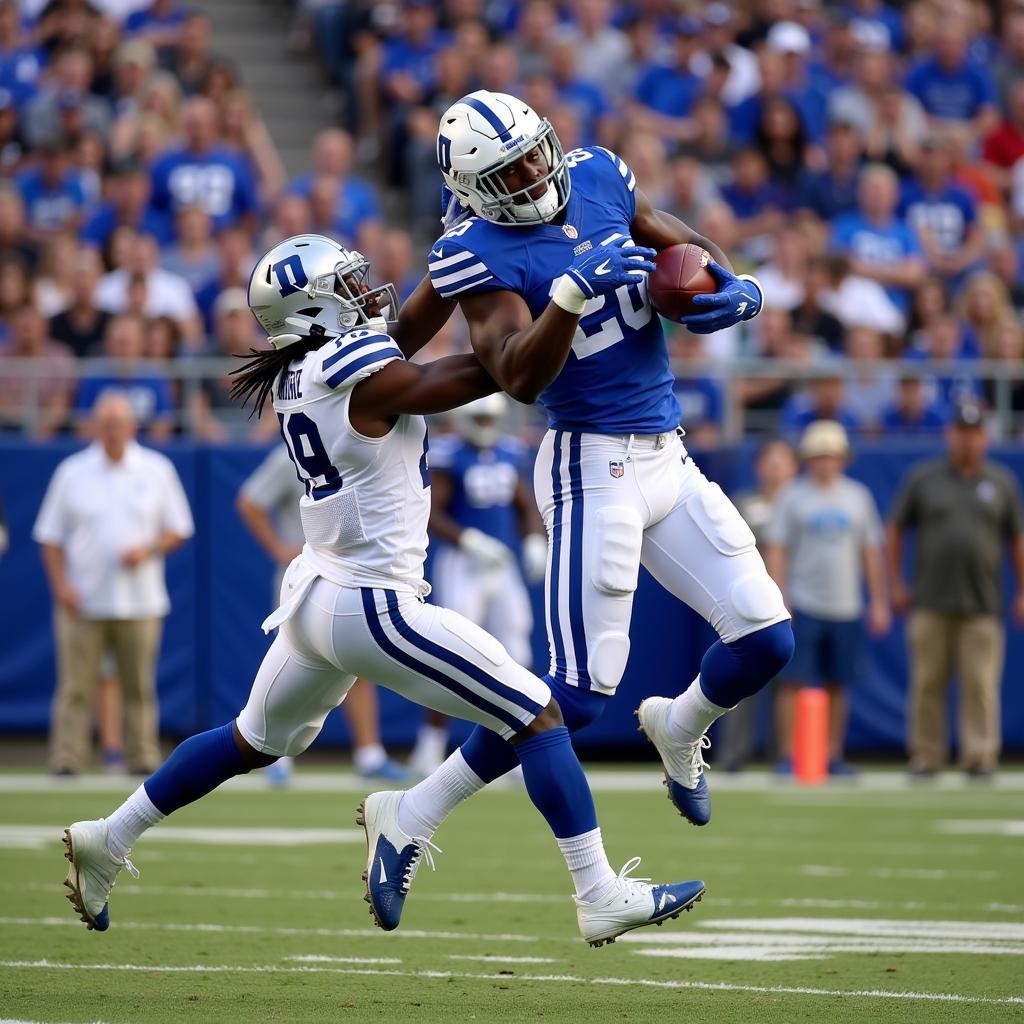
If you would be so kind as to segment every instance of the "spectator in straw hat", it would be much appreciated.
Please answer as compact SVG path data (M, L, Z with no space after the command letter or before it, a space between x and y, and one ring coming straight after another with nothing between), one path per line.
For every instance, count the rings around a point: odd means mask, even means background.
M798 449L805 471L780 492L765 534L767 567L782 589L793 616L796 651L777 692L777 722L780 773L791 772L793 716L797 689L805 685L825 686L830 696L829 774L848 775L855 771L843 758L847 713L847 689L860 681L864 656L864 583L868 588L867 625L873 635L883 635L889 631L891 620L885 582L882 527L873 497L867 488L844 473L851 454L846 430L838 422L823 419L807 426Z

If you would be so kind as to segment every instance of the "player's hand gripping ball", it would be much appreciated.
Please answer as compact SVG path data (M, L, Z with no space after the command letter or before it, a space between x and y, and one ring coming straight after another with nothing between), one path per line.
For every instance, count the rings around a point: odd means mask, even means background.
M672 246L660 252L655 260L656 268L648 277L648 292L653 306L664 318L683 323L692 333L709 334L757 316L763 302L762 290L756 279L747 275L738 277L714 261L709 252L698 245L690 243Z

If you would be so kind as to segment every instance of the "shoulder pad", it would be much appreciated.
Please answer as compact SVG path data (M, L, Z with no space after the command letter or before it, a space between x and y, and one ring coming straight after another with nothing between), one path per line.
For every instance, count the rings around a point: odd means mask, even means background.
M325 385L335 389L352 386L393 360L405 358L396 342L388 335L375 330L366 329L347 332L316 352L320 363L320 374Z

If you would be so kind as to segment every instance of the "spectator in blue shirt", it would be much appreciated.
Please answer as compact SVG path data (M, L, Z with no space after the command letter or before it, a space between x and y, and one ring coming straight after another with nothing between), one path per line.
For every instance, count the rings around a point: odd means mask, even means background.
M39 151L39 166L26 169L18 176L17 183L26 209L29 235L39 242L58 232L67 231L78 232L86 204L86 197L80 180L68 167L67 153L60 142L50 142Z
M23 31L17 0L1 0L0 5L0 87L10 90L18 107L22 107L36 92L38 80L46 62L45 52L33 44Z
M178 0L154 0L147 7L129 14L124 23L124 33L128 36L136 36L144 39L160 49L173 47L179 41L188 11Z
M341 129L329 128L318 133L313 142L311 153L312 170L292 179L287 188L287 193L310 199L315 179L326 177L337 181L337 194L332 219L337 231L347 238L354 239L366 222L380 220L379 202L373 186L367 180L351 174L354 158L351 136Z
M973 196L952 182L952 153L948 138L934 132L924 140L917 164L915 178L905 184L899 214L916 233L925 255L929 270L941 278L954 290L970 271L977 268L984 256L986 241L977 213L977 205Z
M113 233L119 226L127 226L141 233L152 234L163 248L173 240L173 226L168 216L159 214L150 206L151 186L149 173L143 165L132 160L126 160L114 166L106 180L106 199L86 221L81 233L83 241L105 251Z
M722 381L708 374L706 369L699 365L707 361L703 337L680 328L673 333L670 343L670 352L677 377L674 390L681 407L681 422L686 432L688 443L698 447L715 447L721 440L725 424L725 404Z
M555 41L549 48L550 70L558 104L572 107L576 112L581 128L581 142L584 147L610 142L614 128L607 120L613 109L602 90L595 84L581 79L577 73L577 53L572 43L564 39Z
M787 437L797 438L809 424L819 420L831 420L841 423L848 433L852 434L861 432L862 425L858 416L846 403L844 392L844 378L839 375L815 379L809 383L806 390L795 394L788 400L781 412L781 430Z
M695 129L689 116L693 105L701 91L701 81L689 66L697 51L697 38L701 30L701 23L686 16L677 23L673 46L673 59L670 65L651 64L641 68L635 90L632 111L636 128L656 133L667 141L678 142L691 138Z
M448 42L447 34L437 29L437 12L428 0L407 0L398 21L400 33L385 44L380 76L386 93L393 102L403 107L416 104L423 100L434 79L434 60L437 54Z
M906 79L906 90L919 99L928 115L936 119L972 122L976 138L984 138L998 123L996 88L989 69L968 56L971 35L970 20L966 14L952 7L944 11L937 24L934 42L934 56L924 58L912 67Z
M901 16L899 12L878 0L850 0L840 15L850 25L853 32L862 38L869 37L884 42L887 50L894 51L903 50L904 34Z
M899 382L896 400L883 413L881 423L883 436L908 436L939 435L945 428L949 419L948 410L937 402L928 400L922 379L918 376L904 376Z
M737 243L752 259L763 260L769 255L772 247L772 237L782 226L785 212L790 209L790 198L785 189L770 180L768 163L763 153L754 147L739 151L733 159L733 181L721 189L721 195L736 217Z
M855 128L848 120L838 119L830 123L825 143L827 165L823 170L805 172L797 190L796 202L799 207L811 209L817 216L826 221L832 221L839 216L856 210L863 151L860 138Z
M242 222L251 222L259 207L256 185L246 162L236 153L216 145L219 133L217 107L206 97L192 97L185 106L182 121L186 141L184 146L170 150L157 160L152 169L152 208L158 215L174 217L183 206L199 205L212 217L216 230Z
M878 282L884 286L889 297L904 315L909 311L910 292L925 275L925 265L921 248L914 232L896 213L899 196L899 180L890 167L874 164L864 169L858 191L858 211L838 217L834 225L831 244L834 251L848 255L852 273Z
M86 376L79 382L74 405L76 416L84 421L100 396L113 390L124 393L133 407L140 426L151 439L160 439L168 437L173 430L175 405L168 379L145 364L145 323L140 317L130 314L123 314L110 319L104 335L104 355L114 363L112 372Z
M925 362L955 362L963 364L963 370L944 370L936 374L927 374L925 378L929 385L929 395L946 408L953 409L962 401L979 399L983 390L973 365L979 354L976 342L958 319L949 313L933 317L927 326L915 335L915 346L906 351L905 358Z

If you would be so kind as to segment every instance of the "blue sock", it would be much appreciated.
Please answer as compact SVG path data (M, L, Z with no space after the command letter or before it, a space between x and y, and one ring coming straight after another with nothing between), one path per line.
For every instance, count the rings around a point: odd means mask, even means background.
M234 722L193 736L180 744L163 764L144 784L147 795L158 810L166 815L204 796L228 779L251 770L245 763L233 734Z
M546 819L556 838L563 839L581 835L597 828L596 810L586 777L572 747L568 728L561 726L516 743L515 747L522 765L526 788L533 803Z
M744 699L758 692L782 670L792 657L794 645L791 623L787 620L754 632L728 644L717 640L703 656L700 673L700 687L707 699L720 707L731 708Z
M460 749L469 767L486 784L491 783L516 767L520 762L514 746L492 731L481 726L476 726ZM549 686L561 709L564 723L570 733L575 733L597 719L607 704L608 696L597 692L546 679Z

